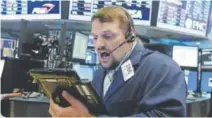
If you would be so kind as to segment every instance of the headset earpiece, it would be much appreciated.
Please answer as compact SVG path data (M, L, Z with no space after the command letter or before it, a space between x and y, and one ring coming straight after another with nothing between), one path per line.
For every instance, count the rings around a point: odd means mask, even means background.
M132 32L127 31L125 35L125 38L127 41L129 43L134 41L136 36L134 36L136 35Z
M134 32L135 29L132 17L130 15L125 9L121 7L125 13L129 21L129 26L127 32L125 34L125 39L126 39L128 43L133 42L134 42L134 41L136 37L135 33Z

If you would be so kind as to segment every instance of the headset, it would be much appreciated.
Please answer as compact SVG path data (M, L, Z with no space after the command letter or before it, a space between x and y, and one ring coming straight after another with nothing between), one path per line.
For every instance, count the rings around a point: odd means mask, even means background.
M127 32L125 34L125 38L128 43L134 42L135 38L136 38L135 31L131 31L134 30L135 30L135 28L134 23L132 18L125 8L121 7L118 8L121 8L123 10L129 21L129 24ZM117 5L116 7L118 7Z

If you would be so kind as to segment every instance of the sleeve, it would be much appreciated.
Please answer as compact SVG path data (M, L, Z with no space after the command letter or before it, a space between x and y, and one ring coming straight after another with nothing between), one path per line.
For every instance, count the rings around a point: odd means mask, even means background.
M137 114L132 115L134 116L145 117L163 117L161 116L170 117L185 117L186 115L186 93L187 95L186 85L184 77L184 74L180 67L172 60L171 59L163 60L159 58L155 57L157 61L153 61L153 59L149 59L148 63L143 64L149 65L151 65L146 68L146 73L139 76L140 77L141 77L145 80L142 87L141 88L143 92L143 96L141 100L140 98L139 105L140 112L141 111L145 111L145 112Z

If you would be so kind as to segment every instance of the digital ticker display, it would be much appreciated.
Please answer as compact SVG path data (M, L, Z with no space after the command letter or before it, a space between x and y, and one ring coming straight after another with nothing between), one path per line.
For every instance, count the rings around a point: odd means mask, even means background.
M1 19L3 20L7 20L24 19L30 19L28 20L35 19L60 19L61 17L61 1L59 0L2 0L0 1L1 5Z
M170 29L187 33L199 35L204 36L206 36L207 25L210 7L210 1L201 1L203 0L198 1L188 0L189 1L179 0L172 0L174 1L166 0L162 0L164 1L160 1L160 3L158 15L157 26L163 28Z
M212 49L202 49L202 57L201 55L202 66L208 67L212 67Z
M29 1L25 0L2 0L0 1L1 5L1 14L4 15L9 15L24 14L28 14L27 7L28 9L27 2Z
M94 0L93 5L93 13L97 13L95 12L101 8L108 6L120 6L126 9L129 14L130 14L134 21L134 24L137 25L150 25L150 19L151 13L152 1L144 0Z
M212 1L211 3L210 14L207 28L207 36L211 41L212 39Z
M150 0L71 0L70 3L70 12L69 19L80 20L86 21L90 21L91 20L91 16L95 13L100 9L104 7L111 6L121 6L126 9L133 19L135 25L150 25L151 15L152 1Z
M69 19L76 20L90 21L91 19L92 13L91 15L92 11L92 0L70 0L70 12Z

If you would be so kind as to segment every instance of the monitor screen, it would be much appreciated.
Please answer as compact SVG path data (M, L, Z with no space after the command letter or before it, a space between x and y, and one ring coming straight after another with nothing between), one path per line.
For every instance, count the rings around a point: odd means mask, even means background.
M187 84L188 91L197 91L197 86L198 80L197 71L189 70L184 70L186 84Z
M212 67L212 49L202 49L201 63L202 66L205 66Z
M202 71L201 76L201 91L204 92L212 92L212 71Z
M210 13L209 20L208 20L207 33L207 37L210 39L212 39L212 3L211 1Z
M76 59L85 60L86 58L87 47L88 41L88 36L78 32L76 32L73 37L74 38L73 45L72 55L72 59Z
M208 21L210 6L210 1L206 1L198 0L199 1L191 0L186 1L184 0L161 0L160 3L159 7L157 23L157 27L168 29L176 31L183 32L195 35L206 36L207 25Z
M151 16L152 2L151 0L105 0L70 0L70 6L69 19L75 20L90 21L93 14L95 13L100 9L107 6L113 6L111 5L121 6L123 7L129 12L133 19L135 25L150 25Z
M92 1L94 0L70 0L69 11L69 19L76 20L91 21L92 11Z
M2 76L3 70L4 68L5 60L0 60L0 79Z
M89 64L97 64L97 53L93 50L87 50L86 57L86 63Z
M95 43L92 37L89 36L88 45L88 47L93 47L94 48L95 47Z
M151 0L106 0L108 1L102 0L93 0L93 13L95 13L101 8L108 6L116 5L117 6L121 6L127 10L130 14L134 21L134 24L137 25L150 25L151 16L152 2Z
M12 92L14 88L24 89L26 91L37 91L38 89L38 84L34 84L33 85L32 80L29 76L28 73L30 69L41 68L43 68L43 64L41 61L37 61L24 59L8 58L5 58L5 62L3 71L1 81L1 91L4 93Z
M172 55L173 60L175 60L180 66L185 67L197 67L198 65L198 47L194 47L182 46L173 46L173 50Z
M61 0L2 0L0 1L1 5L1 19L4 20L10 20L25 19L29 20L38 19L61 19Z
M76 71L80 78L81 79L89 79L87 80L92 81L94 74L94 70L92 66L84 65L74 65L73 67L75 71Z

